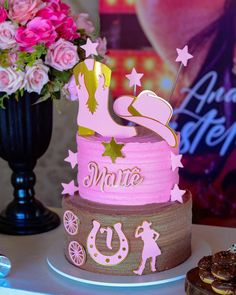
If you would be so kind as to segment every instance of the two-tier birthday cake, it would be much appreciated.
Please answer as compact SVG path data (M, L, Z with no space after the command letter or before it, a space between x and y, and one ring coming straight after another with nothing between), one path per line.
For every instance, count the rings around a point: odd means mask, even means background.
M71 163L73 169L78 163L78 188L73 180L68 184L63 183L64 190L63 207L63 218L66 237L65 254L69 262L76 267L92 272L116 275L139 275L162 271L172 268L185 261L191 254L191 234L192 208L191 193L179 188L179 175L178 171L182 166L179 150L180 137L169 127L169 121L172 115L172 109L168 102L148 90L143 91L138 95L131 96L125 95L116 99L113 108L116 115L130 123L125 126L118 124L111 116L108 109L109 88L111 75L111 71L106 65L91 58L87 58L74 68L76 94L79 101L77 145L78 149L76 153L69 151L69 155L66 161ZM141 75L134 70L128 77L130 81L130 85L139 86Z

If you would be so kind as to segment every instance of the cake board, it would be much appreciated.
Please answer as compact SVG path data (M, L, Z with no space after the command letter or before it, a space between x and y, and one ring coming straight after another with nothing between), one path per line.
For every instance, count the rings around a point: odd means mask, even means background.
M211 249L207 242L198 235L195 235L192 239L192 253L191 257L181 264L176 267L166 271L140 276L121 276L107 275L96 273L89 272L78 268L69 263L63 254L63 250L60 244L54 246L48 251L47 261L49 268L58 274L64 277L72 280L76 282L94 285L98 286L115 287L137 287L152 286L164 284L184 279L188 270L196 266L199 260L203 257L211 254Z

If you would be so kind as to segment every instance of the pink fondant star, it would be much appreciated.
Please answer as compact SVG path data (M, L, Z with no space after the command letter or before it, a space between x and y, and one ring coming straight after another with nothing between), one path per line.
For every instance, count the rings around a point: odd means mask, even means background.
M176 58L176 62L180 62L185 66L187 66L188 60L194 57L190 54L189 54L188 50L188 46L187 45L182 49L178 49L178 48L176 49L178 54L178 57Z
M85 50L86 56L86 58L90 56L91 55L98 55L97 50L96 50L98 46L98 42L94 42L94 43L89 39L91 38L87 38L86 44L82 45L81 48Z
M71 164L72 169L74 169L77 164L77 153L75 153L70 150L67 152L69 153L68 157L63 160Z
M183 164L181 163L182 155L177 155L171 152L171 157L172 171L173 171L177 168L183 168Z
M135 86L141 86L141 81L140 81L143 76L143 73L137 73L137 72L135 68L133 68L131 73L126 75L126 76L129 81L129 85L130 87Z
M69 183L62 183L63 190L62 193L63 195L70 194L68 195L73 196L75 193L76 192L78 191L78 187L75 184L74 180L73 180Z
M187 191L183 190L180 190L178 185L176 183L174 187L171 191L171 202L178 201L178 202L183 203L183 199L182 197L185 193Z

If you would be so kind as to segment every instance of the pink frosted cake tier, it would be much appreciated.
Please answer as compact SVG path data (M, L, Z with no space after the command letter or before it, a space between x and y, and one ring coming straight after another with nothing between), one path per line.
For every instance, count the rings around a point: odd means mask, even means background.
M77 136L78 154L78 175L79 193L82 198L91 201L105 204L122 205L142 205L156 203L164 203L170 201L170 194L175 184L179 182L178 168L172 171L171 157L171 153L178 154L178 147L172 148L156 134L149 132L140 131L138 136L127 139L115 139L117 143L124 144L122 151L124 158L117 158L115 163L112 163L111 158L106 156L102 156L104 149L103 142L110 142L111 138L105 138L99 135L85 137Z

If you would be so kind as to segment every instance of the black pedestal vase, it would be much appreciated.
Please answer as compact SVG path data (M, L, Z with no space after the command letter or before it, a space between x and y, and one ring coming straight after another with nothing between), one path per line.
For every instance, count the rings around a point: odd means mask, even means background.
M50 143L52 131L52 100L48 100L37 104L33 104L40 98L34 93L25 93L18 101L12 96L10 99L5 101L5 109L0 109L0 156L7 161L10 167L13 171L11 181L14 188L14 199L0 214L0 233L16 235L28 235L40 233L48 231L56 227L60 224L60 218L53 212L44 207L35 197L34 187L36 180L33 170L37 161L46 151Z

